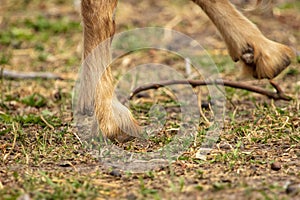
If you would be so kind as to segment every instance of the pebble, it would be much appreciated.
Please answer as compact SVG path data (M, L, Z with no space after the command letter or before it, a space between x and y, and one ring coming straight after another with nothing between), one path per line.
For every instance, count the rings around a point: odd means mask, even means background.
M279 171L281 168L281 164L279 162L275 162L271 164L271 169L275 171Z
M120 171L118 170L112 170L109 174L115 177L121 177L122 176Z
M129 200L136 200L137 198L137 196L131 193L131 194L126 195L126 199Z
M295 195L300 194L300 184L289 184L286 189L286 193L288 194Z

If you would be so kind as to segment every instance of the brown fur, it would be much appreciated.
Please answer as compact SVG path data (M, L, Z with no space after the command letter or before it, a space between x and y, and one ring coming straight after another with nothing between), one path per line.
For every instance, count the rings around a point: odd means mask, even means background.
M84 31L84 56L85 61L82 74L82 80L78 103L81 112L91 112L94 108L99 123L99 127L105 137L122 142L126 141L139 135L140 128L128 109L119 102L114 94L114 83L112 75L108 67L105 71L100 80L95 78L95 74L101 73L107 66L110 62L111 58L110 53L110 41L104 42L103 50L100 55L93 55L92 50L97 47L100 43L113 36L115 29L115 24L113 18L114 10L117 4L117 0L82 0L82 12ZM245 17L227 0L193 0L196 4L200 6L213 22L223 37L228 49L230 55L234 61L241 61L247 73L258 79L267 78L271 79L276 76L290 64L290 60L293 55L292 50L288 47L270 40L265 37L254 24ZM88 57L95 58L90 63ZM262 0L257 0L260 4ZM94 65L96 59L97 66Z
M290 60L293 55L293 51L289 47L272 41L266 38L255 25L251 22L239 12L235 8L228 0L218 0L214 1L202 0L195 0L193 1L201 7L217 27L224 39L231 57L235 61L240 61L242 62L246 72L258 79L267 78L271 79L278 75L278 74L290 64Z

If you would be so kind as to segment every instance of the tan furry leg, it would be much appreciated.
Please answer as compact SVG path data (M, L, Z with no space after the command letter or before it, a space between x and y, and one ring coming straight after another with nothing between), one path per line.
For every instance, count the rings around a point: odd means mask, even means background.
M110 70L108 67L111 61L110 43L109 38L112 37L115 31L115 26L113 18L113 13L117 4L117 0L82 0L81 5L84 30L84 60L82 72L82 80L79 97L79 107L84 113L94 108L99 125L99 127L105 137L115 141L124 142L133 138L133 136L138 136L140 129L129 110L118 101L114 94L114 81Z
M192 0L201 7L217 27L224 39L230 55L234 61L241 61L245 69L244 72L258 79L267 78L271 79L276 76L289 65L294 54L292 50L288 47L279 43L270 40L265 37L256 26L240 13L236 9L228 0Z

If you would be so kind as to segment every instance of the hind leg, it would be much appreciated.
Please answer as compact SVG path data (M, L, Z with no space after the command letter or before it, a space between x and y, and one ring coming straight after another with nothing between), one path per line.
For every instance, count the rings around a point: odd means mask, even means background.
M290 64L292 55L293 57L293 51L288 47L279 43L270 40L265 37L256 26L245 17L238 11L235 8L228 0L192 0L202 8L219 30L226 43L230 55L234 61L242 61L246 73L247 73L258 79L266 78L271 79L275 77Z

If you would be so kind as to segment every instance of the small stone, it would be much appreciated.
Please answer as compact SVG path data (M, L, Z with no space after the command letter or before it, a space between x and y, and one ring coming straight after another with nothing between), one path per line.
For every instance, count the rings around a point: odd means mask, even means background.
M286 193L288 194L295 195L300 194L300 184L289 184L286 189Z
M137 196L131 193L131 194L126 195L126 199L129 200L136 200L137 198Z
M121 177L122 176L119 170L112 170L109 174L112 176L117 177Z
M271 169L275 171L279 171L281 168L281 164L279 162L275 162L271 164Z

